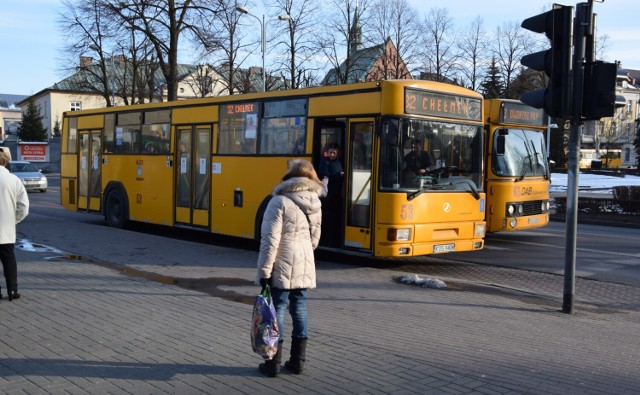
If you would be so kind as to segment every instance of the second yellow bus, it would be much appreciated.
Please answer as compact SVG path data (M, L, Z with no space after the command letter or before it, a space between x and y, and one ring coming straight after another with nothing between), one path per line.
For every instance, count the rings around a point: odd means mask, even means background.
M549 197L550 175L548 163L547 148L545 143L546 119L543 110L533 108L515 100L499 99L485 100L487 137L487 163L486 180L487 202L486 220L488 232L524 230L548 225L549 220Z

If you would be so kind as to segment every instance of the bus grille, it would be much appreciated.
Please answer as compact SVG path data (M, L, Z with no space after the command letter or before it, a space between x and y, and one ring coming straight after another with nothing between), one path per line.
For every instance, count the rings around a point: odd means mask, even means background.
M69 192L68 201L69 199L69 204L74 205L76 204L76 185L75 180L69 180L68 188Z
M541 214L545 212L542 209L542 205L543 201L541 200L535 200L537 201L532 201L522 202L523 208L523 216L527 216Z

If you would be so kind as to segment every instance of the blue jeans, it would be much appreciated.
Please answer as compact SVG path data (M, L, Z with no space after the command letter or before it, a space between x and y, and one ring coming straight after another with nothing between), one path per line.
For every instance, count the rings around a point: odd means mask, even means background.
M285 315L288 308L292 320L292 337L307 338L308 332L307 296L307 289L295 289L291 290L272 288L271 293L276 311L278 325L280 332L280 340L283 340L285 324Z

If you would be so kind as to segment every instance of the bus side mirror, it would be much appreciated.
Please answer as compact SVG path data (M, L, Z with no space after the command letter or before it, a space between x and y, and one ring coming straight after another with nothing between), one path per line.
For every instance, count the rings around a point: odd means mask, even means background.
M499 135L497 136L496 153L502 156L505 152L506 139L504 135Z

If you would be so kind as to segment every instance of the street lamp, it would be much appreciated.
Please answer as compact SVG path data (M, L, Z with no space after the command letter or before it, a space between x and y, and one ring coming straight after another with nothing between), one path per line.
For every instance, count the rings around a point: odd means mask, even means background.
M265 15L263 14L261 19L255 15L250 13L248 8L241 6L237 6L236 11L242 14L246 14L251 16L258 20L260 24L261 30L261 43L262 65L262 78L263 92L266 92L266 80L267 76L265 66L266 37L266 32ZM290 20L290 15L287 14L279 16L279 20Z
M91 49L97 52L103 52L110 56L111 69L111 73L106 73L106 79L105 83L107 88L107 94L110 89L112 100L112 106L115 106L115 90L113 86L114 85L112 80L113 76L111 75L114 71L113 53L110 53L102 51L98 46L94 44L89 47Z

